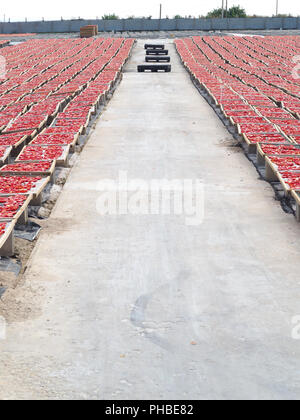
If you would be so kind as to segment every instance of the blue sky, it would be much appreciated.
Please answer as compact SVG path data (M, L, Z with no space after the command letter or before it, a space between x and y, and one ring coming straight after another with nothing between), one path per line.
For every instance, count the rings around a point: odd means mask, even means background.
M39 20L43 17L46 19L59 19L61 16L65 18L79 17L86 18L93 18L100 17L106 13L114 12L121 17L127 17L131 15L140 16L146 16L151 15L155 18L158 17L160 0L148 0L144 1L138 0L112 0L105 2L97 0L86 0L83 2L52 0L47 2L32 0L14 0L11 2L1 2L0 9L0 18L2 22L5 14L7 20L9 16L13 20L22 20L26 17L30 20ZM210 0L209 2L198 0L162 0L163 8L163 16L173 17L175 14L186 15L204 15L213 8L221 6L222 0ZM275 13L276 0L228 0L230 6L238 4L245 8L249 14L254 14L271 15ZM300 15L300 0L279 0L279 12Z

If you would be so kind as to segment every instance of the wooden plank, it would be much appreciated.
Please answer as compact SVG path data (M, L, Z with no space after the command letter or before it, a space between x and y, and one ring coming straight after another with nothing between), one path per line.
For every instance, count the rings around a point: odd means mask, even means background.
M53 173L54 173L56 164L56 160L53 160L49 169L45 171L13 171L12 169L8 170L5 169L9 166L7 165L3 166L0 171L0 176L19 176L17 175L24 176L37 176L48 177L48 176L52 177ZM14 162L16 163L9 165L11 166L22 163L22 164L25 162L20 161L18 162Z
M254 143L249 140L247 136L248 135L242 134L242 136L241 137L245 144L247 149L247 152L250 154L256 154L257 152L257 144L259 143Z
M30 203L30 205L36 206L40 206L42 202L42 194L45 188L50 181L50 177L46 177L38 182L35 188L34 188L30 191L32 195L32 199Z
M6 223L5 232L0 238L0 256L6 257L10 257L14 255L14 237L13 232L16 222L17 221L12 220L8 222L3 222Z
M281 184L284 190L286 196L287 195L290 193L291 193L291 189L289 185L286 182L280 173L280 172L277 171L276 174L278 178L278 180ZM300 175L300 172L299 173Z
M276 165L274 165L270 158L267 156L265 159L265 179L270 182L278 181L278 175L277 177L278 170Z

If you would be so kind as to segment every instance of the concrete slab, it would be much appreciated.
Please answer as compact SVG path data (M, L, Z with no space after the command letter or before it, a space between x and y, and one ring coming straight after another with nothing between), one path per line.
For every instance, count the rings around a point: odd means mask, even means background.
M139 42L127 66L122 83L104 113L73 171L39 240L26 273L23 286L2 298L15 302L15 312L6 314L8 323L6 340L0 340L1 354L0 398L145 399L298 399L300 394L300 342L292 339L292 317L299 314L300 228L293 216L284 213L267 183L260 181L254 168L238 148L232 147L232 139L212 110L198 93L178 59L171 41L165 40L172 57L172 74L138 74L135 67L144 60L144 40ZM98 182L105 178L117 179L120 170L127 171L130 178L202 179L205 186L205 215L203 223L197 226L186 226L185 216L140 216L128 215L102 216L97 212Z

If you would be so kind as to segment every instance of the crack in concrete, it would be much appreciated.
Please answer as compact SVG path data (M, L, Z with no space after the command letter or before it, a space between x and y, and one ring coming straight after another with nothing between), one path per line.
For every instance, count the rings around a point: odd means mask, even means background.
M155 333L147 331L147 329L144 324L146 316L145 315L147 307L152 297L150 294L146 294L140 296L136 301L130 315L130 320L133 325L141 329L144 336L153 343L158 346L169 352L174 352L171 346L166 340Z

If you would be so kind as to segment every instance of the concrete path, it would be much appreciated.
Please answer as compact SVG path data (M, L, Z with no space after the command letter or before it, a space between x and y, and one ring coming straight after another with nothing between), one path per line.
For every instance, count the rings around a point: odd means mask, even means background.
M139 399L148 398L181 399L226 399L300 398L300 342L291 338L293 316L300 314L300 229L292 216L284 214L267 183L260 181L255 170L238 148L231 147L232 140L222 124L194 87L178 59L173 44L167 45L171 53L173 69L172 74L137 74L136 67L144 58L143 41L139 42L128 65L123 80L76 165L40 238L33 254L22 285L12 297L8 295L3 299L15 299L15 312L8 315L7 339L0 342L0 398L62 398ZM103 178L117 179L120 170L127 171L130 178L202 179L205 185L205 219L199 226L187 226L185 216L153 215L149 216L125 215L101 216L96 207L100 193L96 188Z

